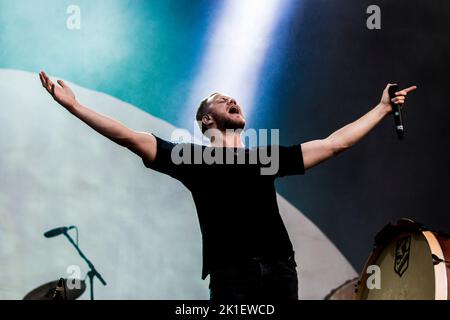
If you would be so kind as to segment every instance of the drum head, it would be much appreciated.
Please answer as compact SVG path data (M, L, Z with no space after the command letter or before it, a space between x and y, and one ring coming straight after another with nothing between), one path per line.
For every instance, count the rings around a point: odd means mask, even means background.
M367 280L371 281L371 274L362 277L362 283L359 289L361 299L375 300L396 300L435 299L435 272L433 262L432 253L427 240L423 233L403 233L383 247L376 250L366 266L365 271L369 265L376 265L380 267L381 289L368 289Z
M338 287L332 290L328 295L324 297L324 300L353 300L354 298L355 289L357 285L359 278L355 278L347 281Z

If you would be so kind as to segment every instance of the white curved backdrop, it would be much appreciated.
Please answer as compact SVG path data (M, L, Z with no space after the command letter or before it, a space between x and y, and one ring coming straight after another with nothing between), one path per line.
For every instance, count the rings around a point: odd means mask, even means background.
M0 70L0 299L20 299L29 291L46 282L67 276L66 269L69 265L80 265L84 277L86 265L64 237L47 239L42 236L45 231L58 226L77 225L80 231L80 246L109 283L105 288L96 279L95 290L97 299L209 299L208 280L201 281L201 236L194 205L190 193L178 182L169 177L145 168L138 157L97 134L56 104L41 88L37 74L13 70ZM298 265L301 299L321 299L331 290L356 275L352 267L325 235L299 211L279 195L280 210L294 245ZM168 123L154 117L131 105L107 95L72 85L77 97L85 104L120 121L134 129L151 132L168 139L174 127ZM81 298L90 298L87 291Z

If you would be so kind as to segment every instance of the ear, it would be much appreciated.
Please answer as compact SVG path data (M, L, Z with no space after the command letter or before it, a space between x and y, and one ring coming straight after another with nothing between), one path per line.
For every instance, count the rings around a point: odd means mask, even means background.
M210 127L214 122L212 117L208 114L204 115L203 114L202 120L202 124L207 127Z

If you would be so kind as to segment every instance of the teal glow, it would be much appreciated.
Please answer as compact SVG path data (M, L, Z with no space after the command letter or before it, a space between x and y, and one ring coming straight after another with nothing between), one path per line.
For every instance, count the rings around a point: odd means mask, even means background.
M14 1L0 0L0 68L18 69L34 72L46 70L48 74L63 78L88 88L109 94L137 106L155 116L177 124L179 120L179 108L184 104L185 96L201 55L209 25L214 18L215 2L192 1L182 0L172 1L112 0L89 1L85 0L69 1L54 0L36 1L20 0ZM65 24L69 16L66 12L68 5L77 4L81 10L81 30L69 30Z

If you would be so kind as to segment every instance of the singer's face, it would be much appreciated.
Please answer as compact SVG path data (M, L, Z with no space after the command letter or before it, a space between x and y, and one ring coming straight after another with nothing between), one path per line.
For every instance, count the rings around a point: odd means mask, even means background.
M245 120L243 112L239 104L233 98L219 93L214 93L216 94L211 95L208 102L209 104L208 112L211 116L216 124L216 128L220 130L233 129L233 130L242 129L245 127Z

